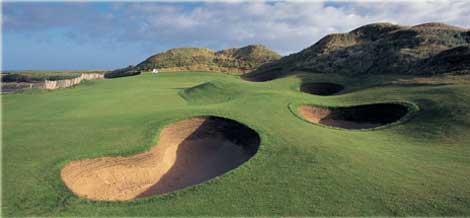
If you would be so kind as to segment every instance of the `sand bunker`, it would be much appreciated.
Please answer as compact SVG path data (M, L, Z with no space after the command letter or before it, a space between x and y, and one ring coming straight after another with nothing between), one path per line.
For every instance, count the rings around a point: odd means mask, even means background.
M347 107L329 108L313 106L301 106L298 110L301 115L307 120L311 122L340 128L351 129L362 129L373 128L398 121L408 113L408 109L405 105L390 103L383 103L379 104L361 105L357 106Z
M271 69L269 72L261 73L254 72L241 75L241 78L247 81L254 82L265 82L273 80L287 76L291 74L290 72L288 73L284 72L283 73L281 68L274 68L276 69Z
M320 95L324 96L336 94L344 89L344 86L343 86L339 84L323 82L317 82L313 83L306 83L301 85L300 90L303 92L311 94Z
M189 186L198 184L225 173L237 167L252 157L257 152L260 141L258 134L253 130L233 120L215 117L201 117L180 121L167 126L162 130L157 144L146 152L126 157L107 157L74 161L66 165L61 171L61 178L70 190L79 196L95 200L127 200L170 192Z

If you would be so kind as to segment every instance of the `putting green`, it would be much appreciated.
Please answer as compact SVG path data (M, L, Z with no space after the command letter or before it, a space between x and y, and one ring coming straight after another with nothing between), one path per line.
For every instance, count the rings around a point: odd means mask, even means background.
M238 77L215 73L185 72L150 74L115 79L89 81L74 88L51 91L38 90L2 96L3 117L2 208L3 216L243 216L307 216L428 215L433 216L470 215L470 85L381 85L395 79L394 75L351 79L337 75L306 74L257 83L242 80ZM192 117L209 115L226 118L237 121L255 130L262 137L259 149L253 157L238 168L204 183L162 195L121 202L99 202L77 197L63 183L60 176L61 169L72 161L105 156L121 156L142 153L156 144L159 131L169 124ZM314 105L330 107L339 107L370 104L380 102L412 102L421 109L405 122L374 130L350 130L330 128L306 122L293 114L289 105ZM340 95L320 96L303 93L299 90L302 83L316 81L343 84L345 88Z

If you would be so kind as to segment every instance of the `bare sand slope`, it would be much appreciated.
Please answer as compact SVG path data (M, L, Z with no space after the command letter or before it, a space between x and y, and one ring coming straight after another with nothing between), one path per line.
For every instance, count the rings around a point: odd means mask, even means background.
M162 130L157 144L146 152L126 157L107 157L74 161L66 165L61 172L62 179L68 188L79 196L95 200L127 200L170 192L185 187L197 184L208 180L237 167L249 159L256 153L260 140L258 134L253 130L241 124L231 120L215 117L201 117L188 119L171 124Z
M351 129L362 129L373 128L391 123L399 120L407 114L408 110L406 106L400 104L388 103L384 103L378 104L363 105L348 107L329 108L314 106L303 106L299 107L298 112L307 120L311 122L340 128Z

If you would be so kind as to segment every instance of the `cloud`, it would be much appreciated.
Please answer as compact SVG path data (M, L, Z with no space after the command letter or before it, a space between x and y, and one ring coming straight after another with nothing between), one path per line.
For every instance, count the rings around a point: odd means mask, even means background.
M217 49L241 46L254 43L261 43L283 54L295 52L314 43L326 34L337 32L346 32L365 24L376 22L391 22L403 25L414 25L426 22L443 22L468 28L470 27L470 1L405 1L369 2L365 1L353 2L283 2L241 2L171 3L148 2L134 3L4 3L4 31L27 34L61 29L65 38L83 43L97 43L110 46L134 45L139 49L145 49L154 51L183 46L206 47Z

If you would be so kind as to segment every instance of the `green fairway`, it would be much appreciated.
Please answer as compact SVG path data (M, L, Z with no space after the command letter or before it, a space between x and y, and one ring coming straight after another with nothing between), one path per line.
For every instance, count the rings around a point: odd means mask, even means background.
M217 73L195 72L176 73L143 74L138 76L89 81L72 88L51 91L35 90L14 94L2 95L3 158L2 163L2 208L4 216L246 216L370 216L375 215L398 216L470 216L470 84L428 84L389 85L394 76L374 76L350 79L336 74L302 74L260 83L245 81L236 76ZM123 202L97 202L77 197L66 188L60 177L60 169L72 160L112 155L126 155L142 152L154 145L160 131L164 126L179 120L200 115L213 115L233 119L256 130L262 139L257 155L238 168L205 183L164 195ZM408 102L420 108L402 122L382 128L367 130L343 130L309 123L291 111L300 105L343 106L366 104L378 102ZM335 96L317 96L298 91L302 81L332 82L344 85L346 90Z

